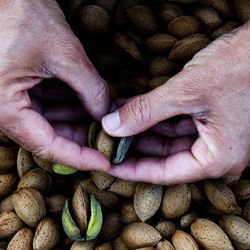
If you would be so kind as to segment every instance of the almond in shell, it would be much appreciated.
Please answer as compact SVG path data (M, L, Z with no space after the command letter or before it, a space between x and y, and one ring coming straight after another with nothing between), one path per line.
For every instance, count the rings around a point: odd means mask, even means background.
M51 249L59 242L61 233L60 232L59 223L55 219L48 217L44 217L39 223L36 229L33 242L33 249L36 250L49 250Z
M144 222L152 217L156 212L159 208L162 200L162 186L160 185L142 183L138 183L136 187L136 188L134 196L134 207L137 214L141 221Z
M135 191L136 183L134 182L118 179L116 179L115 182L112 183L108 190L111 192L115 193L121 196L127 197L131 197L133 196Z
M27 151L22 147L20 147L18 151L17 160L17 169L19 177L21 178L28 172L33 168L35 167L35 163L34 161L31 153Z
M223 229L237 249L250 249L250 223L249 223L241 217L233 215L223 215L219 220L218 225Z
M202 31L202 25L201 21L197 18L193 16L180 16L171 21L168 25L167 30L169 33L178 38L180 38L194 34Z
M99 171L91 171L91 177L95 184L98 188L99 189L103 190L107 188L115 181L115 177L112 176L105 172Z
M167 221L162 219L156 224L155 228L161 233L162 237L168 239L166 238L170 238L173 235L177 228L177 227L176 223L175 223L171 221Z
M163 240L159 242L158 242L156 246L156 250L175 250L175 249L171 243L167 240Z
M7 250L33 250L32 244L33 242L33 238L34 236L32 230L26 227L21 229L14 235L14 236L11 240L8 245Z
M186 213L190 205L191 201L191 192L187 184L178 184L180 185L176 185L168 187L167 188L163 197L162 208L162 213L165 218L170 219L178 218L179 217Z
M16 164L17 152L16 148L12 147L6 147L0 146L0 173L6 173L10 171L15 165Z
M13 198L12 199L15 211L20 218L28 225L31 227L36 227L41 219L45 216L47 211L46 210L45 201L43 197L40 192L32 188L23 188L25 189L21 189L13 194Z
M153 227L148 224L141 222L135 222L129 224L123 228L123 230L121 234L122 240L124 241L128 248L133 249L143 247L148 247L156 245L161 239L162 238L159 232Z
M183 10L175 4L166 2L161 5L159 9L159 16L161 19L167 23L168 23L174 19L178 17L183 15Z
M3 198L11 194L15 189L16 188L17 176L15 173L9 173L7 174L0 174L0 197Z
M0 213L4 212L5 211L9 211L14 210L14 208L12 200L12 195L11 195L7 197L0 202Z
M250 2L247 0L237 0L237 1L235 0L234 3L234 9L237 15L243 23L247 22L250 18Z
M183 250L181 249L190 250L199 250L199 248L196 242L193 237L189 234L183 231L179 230L177 230L172 237L172 243L175 249L176 250Z
M204 249L207 250L234 250L234 247L233 247L231 242L228 237L222 229L216 224L210 220L201 218L200 218L191 224L191 234L199 245Z
M0 239L2 239L10 237L15 235L24 225L24 224L15 212L11 211L5 211L0 214Z

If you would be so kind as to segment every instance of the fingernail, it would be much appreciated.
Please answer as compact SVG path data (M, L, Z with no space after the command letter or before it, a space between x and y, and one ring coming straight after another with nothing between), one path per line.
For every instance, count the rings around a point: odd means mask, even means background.
M110 114L109 114L103 118L102 123L104 129L108 132L115 132L121 125L120 116L118 111L116 111L114 112Z

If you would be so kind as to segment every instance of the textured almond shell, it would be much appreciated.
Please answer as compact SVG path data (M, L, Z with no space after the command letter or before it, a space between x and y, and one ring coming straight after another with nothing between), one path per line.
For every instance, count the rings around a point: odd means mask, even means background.
M10 171L15 165L16 164L17 152L16 148L12 147L6 147L0 146L0 173L6 173Z
M246 0L236 0L238 1L234 1L234 9L237 15L241 20L241 21L245 23L246 22L250 19L250 1Z
M234 245L235 245L237 249L250 249L250 223L249 223L241 217L233 215L225 215L220 218L218 223L232 241Z
M193 237L189 234L183 231L179 230L177 230L172 237L172 243L175 249L178 250L183 250L181 249L190 250L199 250L199 248L196 242Z
M211 221L207 219L199 218L191 225L191 234L198 243L201 246L206 250L234 250L234 249L228 237L224 232L218 225Z
M96 242L94 241L86 241L82 242L78 241L75 241L72 245L70 249L71 250L94 250L96 245Z
M106 242L108 243L104 243L95 248L95 250L113 250L113 249L110 242Z
M199 51L208 45L210 42L208 37L202 34L196 34L188 36L177 42L175 44L172 48L169 55L169 59L172 60L182 61L186 61L190 59Z
M187 16L183 15L183 16L178 17L173 20L169 23L167 27L167 31L174 36L180 38L191 35L197 33L201 32L202 28L202 24L201 21L197 18L193 16Z
M162 186L160 185L151 184L143 183L138 183L135 190L134 199L134 207L137 214L141 221L144 222L153 216L159 208L162 200Z
M36 227L38 224L41 218L43 218L46 214L46 208L44 199L41 194L41 193L34 189L30 188L26 188L20 190L13 194L13 199L12 197L14 208L18 216L28 225L32 227Z
M186 213L190 205L191 201L191 192L187 184L178 184L180 185L176 185L168 187L167 188L163 197L162 208L162 213L165 218L169 219L173 219L181 216Z
M156 246L156 250L175 250L175 249L171 243L167 240L163 240L159 242L158 242Z
M0 239L2 239L13 236L13 235L21 229L24 225L20 218L19 218L15 212L11 211L5 211L0 214Z
M115 142L113 138L104 132L104 130L101 130L98 135L96 139L96 143L95 148L100 152L109 160L111 160L114 151L115 143Z
M17 176L15 173L9 173L7 174L0 174L0 195L1 199L11 194L15 189L16 188Z
M122 239L128 247L132 249L137 248L144 247L153 246L158 243L161 239L162 238L159 232L153 227L148 224L140 222L134 222L124 227L122 233L121 232Z
M55 219L47 217L44 217L39 223L37 228L35 232L33 243L33 249L36 250L47 250L51 249L59 242L60 238L60 231L58 221L55 220Z
M35 167L35 163L34 161L31 153L27 151L22 147L20 147L18 151L17 160L17 169L19 177L21 178L28 172L33 168Z
M80 230L81 234L85 233L87 229L88 223L88 218L89 204L89 200L87 194L82 188L80 184L79 184L73 196L72 201L72 211L74 215L75 221L77 224Z
M14 210L14 208L12 200L12 195L11 195L7 197L0 202L0 213L4 212L5 211L9 211Z
M91 171L91 177L95 184L98 188L99 189L103 190L107 188L115 181L115 177L112 176L105 172L99 171Z
M115 193L121 196L128 197L133 197L135 191L136 183L134 182L118 179L109 187L108 191Z
M50 189L52 184L52 180L49 174L44 170L40 168L34 168L36 169L32 169L24 175L21 179L18 184L18 189L25 188L33 188L44 194L48 193Z
M115 239L114 239L112 243L113 250L129 250L125 244L122 240L122 239L123 238L119 237Z
M127 201L123 203L121 207L121 211L120 213L121 219L124 223L139 222L140 220L138 216L135 211L133 202Z
M237 205L234 193L232 191L228 186L221 181L215 180L216 181L212 180L213 181L205 181L204 184L204 189L207 197L214 207L226 213L234 212L237 208L238 205Z
M173 235L177 228L177 227L176 223L172 222L173 221L160 220L156 225L155 227L161 234L163 238L169 238Z
M8 245L7 250L33 250L32 244L33 242L33 237L34 237L33 233L31 229L25 227L25 228L20 229L14 236L11 240Z

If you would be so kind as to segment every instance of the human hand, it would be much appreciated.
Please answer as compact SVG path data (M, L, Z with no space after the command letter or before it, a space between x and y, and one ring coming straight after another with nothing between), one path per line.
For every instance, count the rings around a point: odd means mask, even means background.
M201 51L186 65L182 71L162 86L146 94L133 98L115 112L103 117L102 124L105 130L111 135L120 137L134 135L153 127L151 130L173 138L154 135L142 136L135 148L140 153L150 153L150 156L131 158L120 164L112 167L109 172L113 175L124 179L162 184L173 184L185 182L190 182L207 178L216 178L226 174L232 174L242 171L249 161L250 139L250 114L249 110L250 102L250 53L249 49L250 43L250 22L240 28L218 39ZM189 116L172 125L169 119L180 115ZM198 137L194 140L196 132L198 130Z
M100 77L87 57L82 46L69 27L56 1L48 0L43 1L35 0L13 0L0 1L0 115L0 130L12 139L41 158L57 162L83 170L94 169L109 169L109 164L103 155L92 149L79 145L86 141L86 127L84 123L80 126L70 123L83 120L79 118L89 113L95 120L100 120L109 108L109 94L105 81ZM73 106L66 103L66 98L70 98L73 92L63 87L59 89L52 81L47 83L48 91L42 93L37 85L44 79L57 78L68 84L74 91L82 103L77 106ZM36 100L44 99L53 99L57 96L58 104L44 106ZM28 90L32 96L31 100Z

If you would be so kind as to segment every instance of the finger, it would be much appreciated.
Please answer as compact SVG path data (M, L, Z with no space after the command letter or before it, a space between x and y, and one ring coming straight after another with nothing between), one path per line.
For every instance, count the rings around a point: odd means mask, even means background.
M181 136L194 135L198 133L195 125L192 118L188 117L180 119L176 120L170 120L161 122L156 125L150 129L152 131L159 134L169 137L177 137Z
M195 140L195 137L191 136L180 137L176 138L168 138L160 136L155 134L149 133L142 135L137 139L133 149L135 152L149 156L160 157L166 157L173 154L184 151L190 150Z
M183 73L182 72L169 80L168 83L161 86L148 93L131 99L123 106L116 111L106 116L102 120L102 125L106 132L113 136L117 136L122 137L137 134L148 129L149 128L162 121L178 115L191 115L194 113L201 112L204 108L204 103L197 105L200 97L196 94L196 97L189 89L185 89L187 84L184 75L182 78Z
M61 56L63 57L59 59L54 57L50 59L51 61L52 71L56 77L62 80L68 84L76 92L82 103L86 109L95 119L100 120L107 112L110 106L110 98L109 89L107 83L103 80L94 67L88 58L82 46L77 38L73 37L74 36L72 33L72 42L67 51ZM65 48L62 50L65 51Z
M158 184L166 185L182 183L186 183L200 180L208 177L208 175L199 163L199 162L194 159L190 151L180 152L181 153L174 154L166 158L149 158L129 159L122 163L118 165L113 166L109 171L110 174L119 178L128 180L132 181L147 182Z
M57 135L53 129L45 119L37 113L31 109L25 108L16 113L10 113L4 117L7 125L3 127L4 132L14 140L25 148L43 159L64 164L84 171L94 169L105 170L109 168L109 163L105 157L97 151L87 147L83 147L76 143L61 136Z
M86 125L80 124L73 124L61 123L57 122L57 123L54 122L51 124L57 135L74 142L82 146L87 146L87 137L88 129Z

